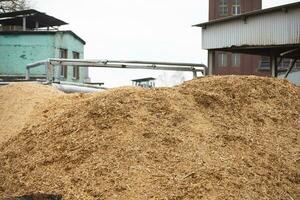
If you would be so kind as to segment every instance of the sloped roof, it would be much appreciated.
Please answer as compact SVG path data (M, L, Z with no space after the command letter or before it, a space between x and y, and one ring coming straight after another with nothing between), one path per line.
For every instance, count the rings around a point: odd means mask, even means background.
M23 17L26 17L26 26L29 28L35 28L37 22L39 23L39 27L51 27L56 26L67 25L68 23L54 17L50 16L45 13L43 13L33 9L29 9L29 10L18 11L0 14L0 24L3 25L18 25L22 26L23 21Z

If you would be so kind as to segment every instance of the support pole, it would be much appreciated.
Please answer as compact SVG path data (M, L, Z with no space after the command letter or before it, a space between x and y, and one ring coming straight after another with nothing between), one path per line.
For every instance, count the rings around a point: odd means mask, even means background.
M53 72L54 68L54 67L55 66L51 65L48 61L46 65L47 69L47 82L48 84L52 84L53 82L53 74L54 70Z
M215 66L215 51L213 50L208 50L208 75L213 75L213 69Z
M193 79L195 79L199 76L197 76L197 71L195 70L193 70Z
M26 67L26 71L25 78L26 80L30 80L30 68Z
M286 73L284 78L286 79L291 71L295 65L297 61L297 59L293 59L293 60L290 65L288 71Z
M284 58L282 57L280 57L280 60L276 63L277 67L278 70L279 66L282 62Z
M24 15L23 20L23 31L26 31L27 27L26 22L26 17Z
M36 20L35 25L36 30L38 30L39 26L39 22L37 21Z
M278 75L277 70L278 72L277 67L278 67L277 64L277 57L275 55L271 55L270 59L271 69L271 76L273 77L277 77L277 73Z

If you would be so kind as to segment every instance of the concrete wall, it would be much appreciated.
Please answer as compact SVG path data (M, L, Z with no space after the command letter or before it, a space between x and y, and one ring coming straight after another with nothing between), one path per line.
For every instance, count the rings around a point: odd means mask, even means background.
M27 35L29 34L23 35L18 34L16 35L10 34L4 35L0 34L0 76L12 76L10 75L18 76L24 76L25 72L25 68L27 64L55 56L53 48L54 46L54 35ZM45 74L45 68L40 68L32 69L31 71L33 75L41 75Z

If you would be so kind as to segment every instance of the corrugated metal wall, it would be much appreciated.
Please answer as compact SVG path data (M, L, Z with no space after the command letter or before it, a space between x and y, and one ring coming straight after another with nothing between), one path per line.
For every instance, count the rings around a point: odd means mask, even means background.
M277 12L254 16L249 17L246 21L239 19L226 22L218 23L206 26L206 29L202 29L202 45L203 49L217 49L235 46L252 45L250 46L261 45L272 45L295 44L300 44L300 8L295 8L297 9L288 10L288 12L279 11Z

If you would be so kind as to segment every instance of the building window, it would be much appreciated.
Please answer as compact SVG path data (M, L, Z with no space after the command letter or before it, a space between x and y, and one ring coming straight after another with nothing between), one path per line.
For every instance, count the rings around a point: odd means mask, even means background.
M60 49L59 52L59 58L62 59L67 59L68 57L68 55L67 57L68 53L67 49ZM61 67L60 65L60 73L61 77L65 78L66 80L67 76L67 66L62 65Z
M218 66L221 67L227 67L227 53L219 53L218 56Z
M74 79L78 80L80 77L80 70L79 66L73 66L73 79ZM73 52L73 59L79 59L80 58L80 54L77 52Z
M240 54L234 53L232 55L232 65L235 67L239 67L240 65Z
M241 14L241 4L240 0L233 0L232 10L232 14L234 15L238 15Z
M266 56L262 56L261 59L259 68L262 70L269 70L270 68L270 58Z
M228 14L228 0L219 0L219 16L227 16Z

